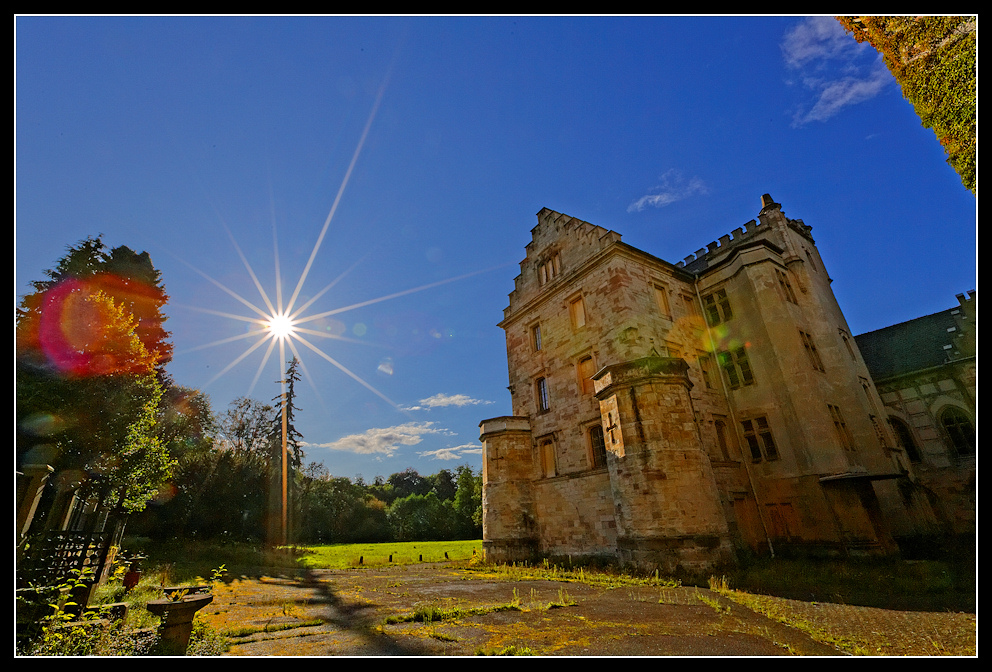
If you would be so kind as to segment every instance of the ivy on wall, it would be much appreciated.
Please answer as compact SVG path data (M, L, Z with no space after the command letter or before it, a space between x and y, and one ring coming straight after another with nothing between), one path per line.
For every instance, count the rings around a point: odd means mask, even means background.
M867 42L882 54L888 67L901 87L904 96L914 107L924 126L933 130L948 156L947 162L955 169L968 189L977 194L976 158L977 94L976 46L977 42L977 16L925 16L913 17L869 16L838 16L836 20L860 42Z

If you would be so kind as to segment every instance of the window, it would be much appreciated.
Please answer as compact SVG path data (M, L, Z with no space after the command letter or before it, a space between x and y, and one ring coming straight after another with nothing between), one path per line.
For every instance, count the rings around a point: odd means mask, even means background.
M838 330L844 344L848 351L852 361L857 361L853 347L849 336L845 330L841 329Z
M717 290L717 291L704 297L703 300L704 309L706 313L707 321L710 326L715 326L732 319L733 315L728 299L724 290Z
M687 314L693 316L699 316L699 310L695 299L691 296L687 294L683 294L681 297Z
M586 323L586 315L583 298L579 296L579 298L572 300L569 305L569 312L573 329L578 329L584 327Z
M660 284L654 284L654 294L656 303L659 310L662 315L669 319L671 315L668 297L668 291L666 287Z
M790 302L794 304L798 303L787 272L780 269L776 269L776 273L780 287L785 298Z
M604 432L601 424L597 423L589 428L588 432L589 442L593 468L598 468L606 465L606 450Z
M533 351L538 351L542 350L542 346L541 327L539 323L531 327L531 342Z
M539 456L542 476L546 478L550 478L557 475L556 466L556 460L554 442L551 438L540 440L539 447Z
M970 456L975 454L975 431L970 419L963 411L951 405L940 413L940 423L950 440L951 444L959 456Z
M746 351L743 346L732 351L725 351L718 354L720 366L724 372L730 389L736 389L742 386L752 385L755 381L749 363Z
M713 363L711 358L707 353L699 356L698 360L703 377L704 383L707 389L714 389L713 376Z
M560 271L560 254L555 253L548 259L538 265L538 274L539 284L542 286L559 275Z
M800 336L804 347L814 369L825 373L825 371L823 364L811 335L803 331L800 331Z
M721 420L716 420L714 423L719 449L724 460L730 460L731 456L728 441L726 424Z
M742 421L741 425L744 431L744 436L750 450L752 460L757 463L764 459L770 461L777 460L779 455L766 418L762 416L756 418Z
M910 429L905 423L898 419L889 417L888 421L893 431L898 446L902 448L911 462L916 463L921 462L921 456L914 440Z
M536 380L536 393L538 409L539 414L549 411L550 407L549 403L548 388L546 378L543 377Z
M578 361L577 368L577 372L581 393L585 395L594 393L594 381L591 379L595 371L594 359L590 356L585 356Z
M828 407L835 430L839 441L844 450L850 453L855 451L853 439L840 411L839 407L828 404Z

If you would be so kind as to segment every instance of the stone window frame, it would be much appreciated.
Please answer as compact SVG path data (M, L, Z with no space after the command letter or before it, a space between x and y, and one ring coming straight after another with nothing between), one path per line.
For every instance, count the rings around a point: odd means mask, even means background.
M534 387L535 393L535 400L538 414L543 414L550 411L550 402L549 387L547 377L540 376L535 379Z
M705 388L708 390L716 389L713 372L714 360L710 353L702 353L698 355L697 360L704 383Z
M588 312L585 305L584 296L581 292L567 299L567 308L571 326L573 331L578 331L585 328L588 323Z
M857 362L857 358L855 353L850 334L844 328L838 328L839 335L850 356L852 361Z
M717 440L717 446L724 461L732 461L736 459L735 454L738 452L734 438L734 434L730 430L726 416L714 416L714 430Z
M948 446L952 448L957 458L970 458L976 455L974 420L964 410L954 404L948 404L941 408L936 415L940 427L948 441Z
M891 428L898 447L905 453L911 463L922 463L922 455L910 424L901 418L889 415L887 420Z
M717 361L730 389L737 389L755 384L755 377L749 361L745 345L731 350L717 352Z
M745 440L750 452L752 462L757 463L764 461L777 461L780 456L772 434L771 427L766 416L762 415L744 419L740 422Z
M537 457L541 478L553 478L559 475L557 463L557 452L554 434L549 434L538 438L536 442L537 450Z
M589 424L584 427L584 433L587 444L590 468L597 469L606 467L606 436L602 426L601 418L594 423ZM598 442L596 437L598 431Z
M798 305L797 297L792 287L791 281L789 277L789 271L776 268L775 271L779 285L785 299L789 302Z
M553 252L541 260L537 264L537 274L539 286L544 286L559 276L561 271L560 252Z
M528 329L531 347L533 352L537 352L542 351L543 347L542 339L541 324L539 321L530 325Z
M596 358L594 352L589 351L581 354L576 358L575 363L576 376L579 394L583 396L594 395L595 389L592 377L596 372ZM583 376L583 362L589 362L588 376Z
M712 327L727 322L732 319L734 315L725 289L718 289L702 297L702 301L706 319L708 325Z
M856 453L857 449L852 435L843 416L841 408L833 404L827 404L829 414L839 443L846 453Z
M801 341L812 366L816 370L825 373L825 368L812 335L801 329L799 331Z
M669 298L670 291L666 283L654 279L651 284L654 296L655 305L664 319L672 320L671 302Z

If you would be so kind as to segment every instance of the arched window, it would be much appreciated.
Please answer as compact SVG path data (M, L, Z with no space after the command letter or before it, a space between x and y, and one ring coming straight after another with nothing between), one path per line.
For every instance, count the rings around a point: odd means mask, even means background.
M916 445L909 427L902 421L896 418L889 417L888 421L893 430L898 446L904 450L910 461L916 463L921 461L921 455Z
M942 410L939 416L941 424L958 456L970 456L975 454L975 432L974 427L968 415L958 408L953 406L949 406Z

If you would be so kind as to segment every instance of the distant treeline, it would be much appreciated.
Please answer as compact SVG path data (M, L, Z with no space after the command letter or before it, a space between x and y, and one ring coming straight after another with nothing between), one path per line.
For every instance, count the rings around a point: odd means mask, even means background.
M173 441L170 446L177 461L170 481L141 513L131 516L126 532L160 540L187 538L257 542L271 541L274 518L281 516L281 451L271 430L276 418L273 407L245 398L235 401L224 415L216 419L209 409L209 402L201 395L200 432L186 432L185 441ZM481 475L466 465L424 476L411 468L368 483L361 478L332 477L322 463L308 462L299 447L290 454L289 485L289 541L302 544L469 539L481 537Z
M332 477L321 464L311 463L300 472L294 472L290 498L290 542L305 544L468 539L481 537L481 475L464 466L423 477L411 468L367 483L361 478ZM213 450L181 461L167 492L130 521L127 532L161 540L184 538L261 542L266 540L269 515L279 516L279 499L270 507L270 482L268 461L252 454ZM281 492L278 481L272 483L277 492Z

